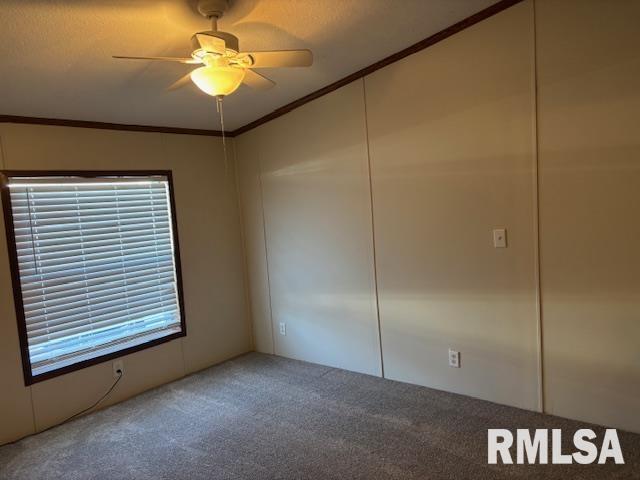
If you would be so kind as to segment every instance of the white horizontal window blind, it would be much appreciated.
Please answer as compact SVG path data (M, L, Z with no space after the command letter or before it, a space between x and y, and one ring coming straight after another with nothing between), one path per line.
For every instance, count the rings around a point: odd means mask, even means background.
M169 183L165 176L82 179L77 177L9 178L9 189L29 357L33 376L86 360L138 345L182 331L172 225Z

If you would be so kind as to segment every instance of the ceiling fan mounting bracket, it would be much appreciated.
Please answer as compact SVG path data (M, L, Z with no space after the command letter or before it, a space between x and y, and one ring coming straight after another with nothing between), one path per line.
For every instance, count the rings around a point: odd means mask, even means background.
M199 0L197 8L200 14L209 19L220 19L229 8L229 0Z

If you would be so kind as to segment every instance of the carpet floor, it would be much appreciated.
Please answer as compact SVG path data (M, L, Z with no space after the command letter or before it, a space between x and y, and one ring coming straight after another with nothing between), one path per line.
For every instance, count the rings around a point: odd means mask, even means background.
M602 428L435 390L273 356L250 353L16 443L0 447L0 479L190 479L417 479L570 479L640 479L640 435L618 432L626 464L584 465L487 465L487 428L562 428L566 451L573 451L571 441L576 428L593 428L598 435L598 448L603 434Z

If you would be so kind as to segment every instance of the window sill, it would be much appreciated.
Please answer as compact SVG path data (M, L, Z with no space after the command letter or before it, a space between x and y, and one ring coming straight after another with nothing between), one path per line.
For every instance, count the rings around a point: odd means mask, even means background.
M93 351L82 355L71 358L64 362L58 362L54 364L44 365L33 370L30 376L25 368L25 385L27 386L85 368L91 366L106 362L129 354L147 349L186 336L186 331L177 329L179 330L167 335L166 332L157 332L154 334L138 338L126 343L99 349Z

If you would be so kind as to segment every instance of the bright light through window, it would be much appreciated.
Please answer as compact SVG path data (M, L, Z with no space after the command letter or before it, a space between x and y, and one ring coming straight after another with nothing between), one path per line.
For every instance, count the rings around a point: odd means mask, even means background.
M184 335L177 245L172 201L170 173L148 175L72 176L16 176L7 171L3 181L3 198L7 228L13 235L13 265L18 319L23 343L23 357L28 359L27 384L38 378L73 369Z

